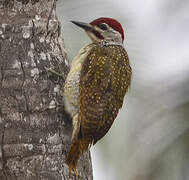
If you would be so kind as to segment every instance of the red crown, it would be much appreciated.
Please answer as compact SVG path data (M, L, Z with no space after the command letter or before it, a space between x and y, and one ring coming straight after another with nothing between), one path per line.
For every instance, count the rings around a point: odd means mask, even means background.
M102 23L106 23L107 24L112 28L117 31L121 34L122 40L124 40L124 31L120 23L116 20L111 18L110 18L103 17L99 18L95 20L90 23L92 25L98 25Z

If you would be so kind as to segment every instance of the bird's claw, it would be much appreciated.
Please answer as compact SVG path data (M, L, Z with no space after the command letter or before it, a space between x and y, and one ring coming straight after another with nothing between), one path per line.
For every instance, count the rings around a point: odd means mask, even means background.
M73 166L69 166L69 175L71 178L72 174L72 170L74 174L72 175L75 175L77 179L78 175L78 173L77 168Z

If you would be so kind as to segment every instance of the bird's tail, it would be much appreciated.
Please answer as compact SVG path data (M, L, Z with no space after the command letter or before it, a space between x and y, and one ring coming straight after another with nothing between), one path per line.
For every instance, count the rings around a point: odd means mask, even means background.
M69 173L71 177L72 171L73 170L76 176L78 176L77 167L77 163L80 156L83 152L87 151L89 146L92 142L91 139L88 138L84 139L76 140L74 143L73 141L69 151L66 159L66 163L69 167Z

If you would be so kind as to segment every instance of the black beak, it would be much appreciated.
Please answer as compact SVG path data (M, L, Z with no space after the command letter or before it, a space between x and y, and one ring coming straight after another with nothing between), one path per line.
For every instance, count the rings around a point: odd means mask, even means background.
M72 23L78 26L87 31L92 31L93 30L93 26L87 23L80 22L76 21L71 21Z

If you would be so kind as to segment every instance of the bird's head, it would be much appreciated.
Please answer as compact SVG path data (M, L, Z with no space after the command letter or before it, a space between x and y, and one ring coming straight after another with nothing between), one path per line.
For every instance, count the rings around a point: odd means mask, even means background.
M93 42L96 42L104 40L107 42L113 43L122 44L124 39L124 32L122 27L120 23L116 20L111 18L102 17L97 19L96 19L89 23L85 23L76 21L71 21L71 22L85 30L88 35Z

